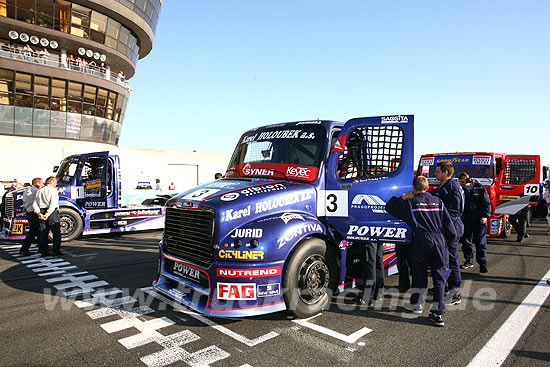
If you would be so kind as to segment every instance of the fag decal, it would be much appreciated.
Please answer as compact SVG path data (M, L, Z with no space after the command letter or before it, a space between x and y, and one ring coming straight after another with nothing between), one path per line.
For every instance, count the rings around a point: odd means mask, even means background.
M217 282L217 289L218 299L225 300L256 300L256 283L223 283Z

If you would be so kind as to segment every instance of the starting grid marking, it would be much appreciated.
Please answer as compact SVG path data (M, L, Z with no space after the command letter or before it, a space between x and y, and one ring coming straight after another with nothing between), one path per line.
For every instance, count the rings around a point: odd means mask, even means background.
M167 317L155 318L145 321L139 318L144 315L155 313L153 309L148 306L140 306L128 309L125 306L137 303L138 300L130 296L123 296L119 298L112 298L123 294L122 290L115 287L106 289L98 287L110 287L108 282L101 280L86 271L79 271L78 267L62 259L49 257L39 257L37 253L27 256L19 255L20 246L1 247L2 249L17 259L29 269L41 276L57 290L62 290L65 297L87 296L86 300L75 300L74 304L81 309L99 306L100 308L85 312L91 319L96 320L109 316L118 315L121 319L100 324L101 328L110 334L132 328L140 332L117 341L129 350L152 343L156 343L163 348L161 351L142 357L141 362L150 367L161 367L175 362L182 361L191 367L208 367L210 364L230 357L229 353L214 345L199 350L195 352L189 352L181 347L201 339L198 335L188 330L181 331L168 335L161 334L158 330L177 323Z
M201 338L187 329L170 335L162 335L159 330L177 323L166 317L156 318L146 321L138 318L156 312L149 306L130 307L139 302L136 298L123 294L122 290L116 287L110 288L110 284L94 275L80 269L63 259L49 257L41 258L36 252L30 256L19 256L20 246L1 247L39 276L43 277L46 282L50 283L66 297L86 296L84 300L74 300L74 305L84 310L90 319L97 320L117 314L121 319L100 324L104 331L111 334L128 329L135 329L140 333L117 340L119 343L129 350L152 343L158 344L163 350L140 358L146 366L164 366L181 360L190 366L206 366L217 361L228 358L230 354L214 345L191 353L181 347ZM252 347L279 336L278 332L272 331L253 339L249 339L158 293L151 286L139 289L144 293L171 307L177 312L185 314L235 340L247 346ZM309 322L321 314L305 319L292 321L302 326L347 343L352 344L373 330L364 327L348 336L325 327ZM239 367L251 367L248 363ZM86 310L95 307L100 307L92 310ZM185 322L185 318L177 317Z

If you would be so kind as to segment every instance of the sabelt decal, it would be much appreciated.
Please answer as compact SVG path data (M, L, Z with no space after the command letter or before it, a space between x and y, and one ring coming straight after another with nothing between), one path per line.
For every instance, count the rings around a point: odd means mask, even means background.
M223 283L217 282L217 289L218 299L225 300L256 300L256 283Z
M235 229L233 233L231 234L231 238L262 238L263 234L263 229L259 228L255 229L249 228L238 228L240 229Z
M281 274L281 266L275 267L260 268L248 269L229 269L217 268L217 276L222 277L236 278L259 277L275 276Z
M420 164L422 166L430 166L434 165L434 161L435 161L434 157L430 157L428 158L422 158Z
M281 215L281 218L285 224L288 224L289 221L295 219L305 221L305 219L299 214L287 213L285 213Z
M407 228L384 227L380 226L364 226L350 225L347 235L347 240L359 240L382 239L386 239L403 240L406 238Z
M472 162L473 165L490 165L491 163L491 156L474 156Z
M248 251L226 250L219 250L218 256L222 259L248 260L264 260L264 251Z
M86 189L90 189L97 188L102 186L101 180L97 180L93 181L90 181L86 183Z

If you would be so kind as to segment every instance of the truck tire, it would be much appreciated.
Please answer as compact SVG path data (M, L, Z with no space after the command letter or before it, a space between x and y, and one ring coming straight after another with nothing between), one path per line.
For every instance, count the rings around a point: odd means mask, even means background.
M287 261L285 267L283 278L284 299L288 310L295 316L299 318L305 318L313 316L317 314L328 305L331 296L337 285L337 270L336 253L334 249L326 244L323 240L316 238L309 238L298 246Z
M72 241L83 233L83 220L79 213L72 209L66 208L60 208L59 211L60 217L61 237L61 241L64 242Z
M508 215L505 215L504 222L504 229L500 235L500 237L505 238L509 238L511 235L512 230L512 226L509 221L508 219Z

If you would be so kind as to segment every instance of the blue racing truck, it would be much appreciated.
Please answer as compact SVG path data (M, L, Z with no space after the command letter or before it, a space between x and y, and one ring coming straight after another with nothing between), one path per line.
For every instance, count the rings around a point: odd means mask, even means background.
M119 156L105 152L72 155L63 159L56 171L56 178L58 183L62 241L70 241L83 234L92 234L154 229L162 229L164 225L165 204L166 198L161 197L148 200L151 206L127 206L122 203L121 177ZM7 239L23 239L28 231L28 223L23 210L22 201L24 189L8 192L5 198L4 232L3 237Z
M216 316L237 317L269 313L287 309L300 318L314 315L327 306L331 293L354 285L360 276L359 259L361 252L358 244L362 242L382 242L387 251L385 263L388 272L395 272L394 244L411 242L411 229L385 212L385 204L391 197L410 191L413 177L413 115L395 115L352 119L345 123L330 121L303 121L270 125L248 131L240 138L224 178L197 187L167 200L165 230L159 246L158 275L153 284L157 291L205 314Z

